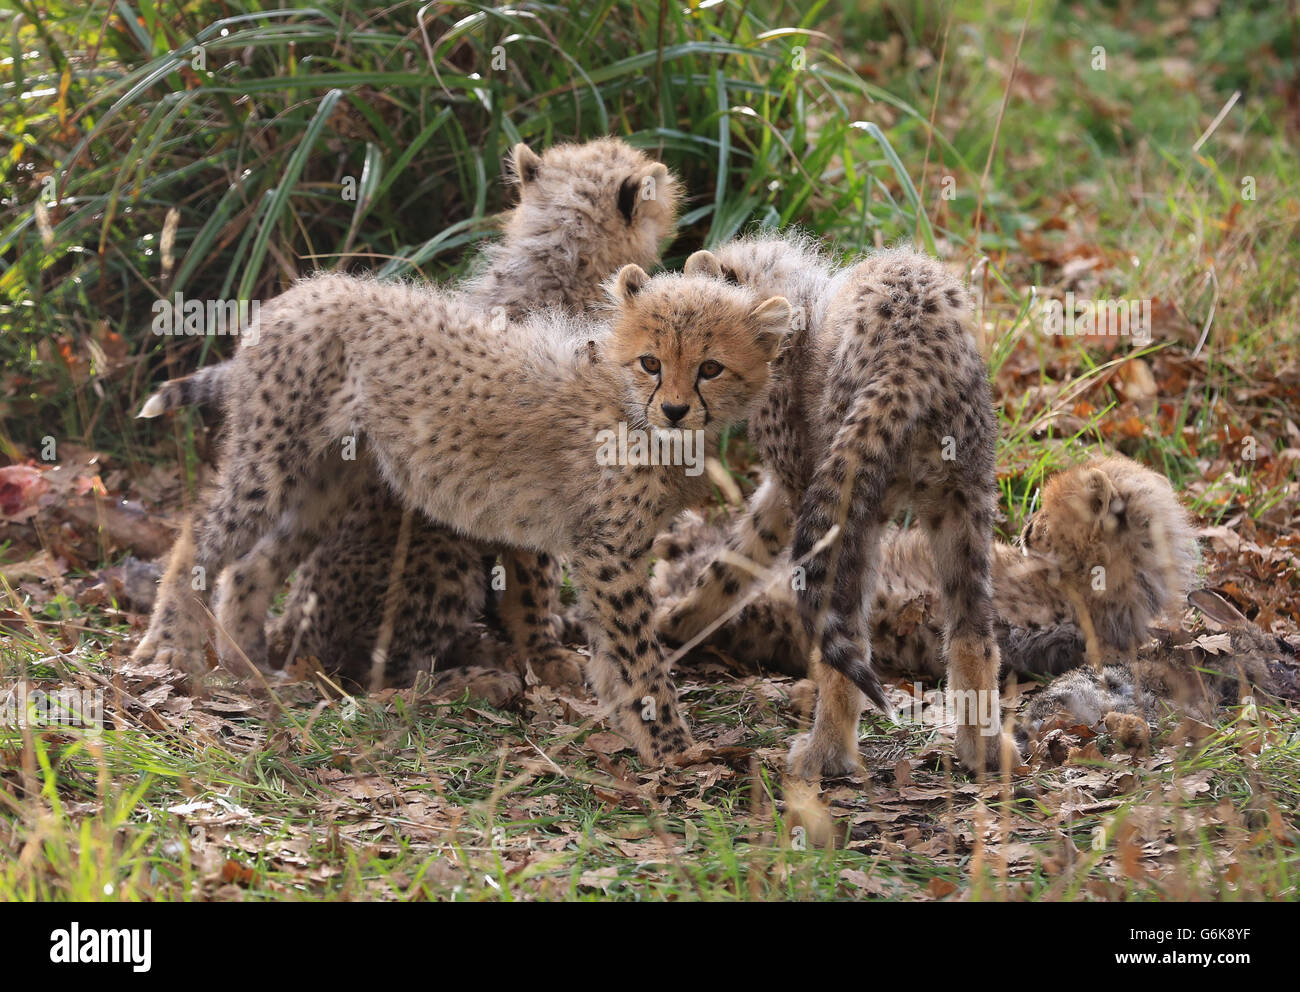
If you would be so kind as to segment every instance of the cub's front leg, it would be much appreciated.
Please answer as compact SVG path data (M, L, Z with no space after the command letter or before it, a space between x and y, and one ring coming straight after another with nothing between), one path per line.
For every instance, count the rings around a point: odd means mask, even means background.
M562 576L559 562L550 555L506 549L501 554L507 583L497 612L519 659L532 662L536 675L544 684L582 688L583 683L583 657L562 645L557 628L562 624L559 591Z
M629 738L644 761L659 765L684 752L693 741L679 710L675 686L653 626L653 603L650 595L648 546L631 552L603 542L589 548L573 560L572 567L583 603L592 655L588 670L601 702L611 709L613 726Z

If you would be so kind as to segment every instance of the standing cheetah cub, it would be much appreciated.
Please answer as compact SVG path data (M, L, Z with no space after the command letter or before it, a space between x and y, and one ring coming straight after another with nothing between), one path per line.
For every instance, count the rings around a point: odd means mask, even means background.
M219 477L195 523L193 543L182 540L173 552L140 654L167 654L189 665L202 658L206 589L191 590L193 568L218 578L214 596L221 663L239 673L266 666L264 629L269 602L288 572L337 527L338 519L382 478L406 506L474 540L569 557L593 648L591 672L598 694L645 760L663 762L691 743L651 621L648 554L654 535L686 506L707 496L709 483L680 464L603 464L604 433L621 428L684 444L690 431L706 453L715 453L723 429L748 417L791 320L788 301L705 277L649 275L629 264L611 285L612 310L606 323L544 312L520 324L495 324L474 307L431 289L334 275L307 278L260 310L257 344L246 344L233 358L226 385L232 397Z
M402 532L403 506L377 479L374 487L300 566L284 609L268 631L271 658L278 665L292 651L317 657L326 668L362 686L372 681L371 659L387 603L395 618L382 679L400 685L436 660L448 660L485 608L489 566L496 551L417 516L409 525L404 568L394 575L394 552ZM538 156L522 143L513 150L507 171L518 188L519 202L507 215L502 240L485 248L471 278L457 289L463 299L495 320L519 320L530 310L553 306L577 314L605 298L601 283L629 263L652 267L675 225L677 183L665 167L618 139L604 138L581 144L559 144ZM558 563L547 555L501 548L506 583L498 615L516 653L532 662L543 681L572 681L581 669L555 636L559 586ZM146 405L145 414L218 398L229 362L165 384Z
M777 362L762 406L748 429L765 467L764 479L727 541L727 552L706 567L693 591L662 618L662 631L680 644L689 641L728 609L754 574L733 563L737 556L767 567L789 542L793 517L793 559L802 571L792 578L803 626L811 641L819 690L813 729L797 740L789 756L790 771L806 779L858 770L857 727L865 695L882 708L889 708L871 663L868 607L876 584L882 536L893 515L907 505L915 510L933 549L944 606L948 685L959 708L957 755L969 769L996 768L1011 742L1001 731L997 681L1000 654L993 633L991 547L996 494L994 463L996 423L986 371L969 331L970 302L962 286L938 263L910 250L883 251L848 269L837 269L807 240L760 234L690 257L685 271L789 297L796 316L793 337Z
M1192 522L1165 477L1122 456L1097 457L1053 476L1044 488L1043 505L1024 528L1021 549L998 541L992 548L995 624L1003 665L1022 674L1048 676L1084 665L1088 661L1087 629L1094 630L1096 656L1105 664L1128 659L1149 639L1148 624L1180 607L1194 579L1198 556ZM943 677L940 575L926 537L918 528L891 532L883 546L879 578L870 611L872 658L883 667L934 683ZM798 675L806 674L807 644L793 599L783 583L753 600L706 641L741 662ZM725 537L689 512L656 541L655 597L668 609L689 590ZM774 575L789 575L788 553L774 565Z

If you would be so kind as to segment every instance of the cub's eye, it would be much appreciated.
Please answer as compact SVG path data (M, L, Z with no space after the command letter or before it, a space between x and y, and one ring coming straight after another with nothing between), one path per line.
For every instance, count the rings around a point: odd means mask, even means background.
M705 379L710 379L720 375L724 368L720 363L714 360L707 360L699 365L699 375Z
M647 373L656 374L660 372L661 366L660 360L653 356L641 356L640 363L642 367Z

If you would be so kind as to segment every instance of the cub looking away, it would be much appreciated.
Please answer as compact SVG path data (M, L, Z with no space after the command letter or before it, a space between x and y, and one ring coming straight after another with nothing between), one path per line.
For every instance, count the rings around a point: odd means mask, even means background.
M1198 556L1192 523L1165 477L1120 455L1097 457L1050 477L1044 489L1042 505L1023 530L1020 548L999 541L992 546L994 619L1004 667L1028 675L1055 675L1087 662L1087 628L1095 630L1097 652L1104 664L1129 658L1149 639L1148 624L1180 607L1194 579ZM885 668L934 683L943 677L940 577L924 534L915 529L893 531L886 539L881 556L880 574L870 612L872 656ZM806 674L806 641L789 588L789 553L778 559L771 573L780 578L705 641L741 662L797 675ZM668 610L686 593L725 539L722 531L688 512L656 542L655 600Z
M996 496L994 465L996 422L987 374L970 332L971 305L963 286L937 262L910 250L883 251L846 270L837 268L807 239L762 234L691 256L685 270L789 297L797 317L792 338L773 367L772 382L748 432L765 466L763 481L728 536L725 550L702 570L694 589L662 615L660 630L676 643L687 643L728 610L755 575L735 562L739 557L766 567L792 542L794 565L804 570L796 592L801 623L811 645L819 691L813 729L798 739L790 753L790 769L803 778L857 770L857 726L866 695L881 708L889 708L871 663L868 608L873 601L882 537L892 517L908 505L916 511L933 550L945 618L949 685L978 704L966 707L958 728L957 753L968 769L996 768L1014 744L1001 733L997 693L998 649L993 631L991 549Z
M379 480L300 566L282 613L268 630L271 663L278 665L291 653L310 655L351 682L367 686L375 675L389 684L402 684L435 661L463 660L462 643L484 611L488 581L484 566L500 549L506 582L497 613L517 655L530 661L543 681L573 681L581 669L556 637L558 564L547 555L489 547L415 515L406 526L404 568L395 573L394 551L403 533L403 506ZM604 298L602 282L630 262L649 267L658 261L659 247L673 233L678 185L665 167L618 139L604 138L585 143L556 145L538 156L521 143L512 151L509 173L519 190L519 203L507 214L502 240L485 248L471 278L457 288L460 298L493 320L520 320L529 310L554 307L578 314ZM210 402L219 397L229 362L165 384L144 407L146 417L191 402ZM381 673L371 665L386 607L395 618Z
M711 278L647 274L629 264L610 287L615 306L604 323L545 312L520 323L494 322L468 303L427 288L333 275L308 278L260 309L257 341L240 347L227 372L228 418L218 478L196 519L192 541L177 542L139 655L166 656L190 668L202 665L206 588L191 590L193 568L218 578L214 595L220 661L238 673L266 667L265 626L269 602L286 576L382 478L406 506L475 540L569 557L593 652L590 670L598 695L644 758L659 763L688 747L690 739L651 620L648 554L654 535L685 507L706 497L709 483L674 464L600 464L601 433L620 427L678 439L691 430L714 453L724 428L745 419L767 383L768 367L789 327L789 303Z

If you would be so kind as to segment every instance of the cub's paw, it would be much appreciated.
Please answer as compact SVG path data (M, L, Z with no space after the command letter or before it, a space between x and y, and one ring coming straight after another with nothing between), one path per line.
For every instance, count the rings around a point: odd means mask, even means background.
M199 678L207 673L208 665L201 635L179 631L151 629L131 654L132 661L139 665L162 664L191 678Z
M483 700L498 709L509 709L519 704L523 695L523 680L513 672L492 668L475 666L448 669L434 673L429 692L436 696L457 701L467 694L471 697Z
M528 665L531 669L532 677L525 677L529 684L541 684L558 688L581 689L585 686L584 666L585 658L576 652L561 648L556 648L529 660Z
M683 644L696 636L716 619L718 611L702 603L700 597L694 593L688 597L658 611L655 618L656 633L662 640L675 645Z
M1021 763L1022 755L1013 737L1000 731L992 734L982 734L979 727L971 726L958 727L956 739L956 749L958 760L964 768L973 773L983 771L1000 774L1004 752L1013 769Z
M675 709L658 704L658 712L654 713L655 707L645 700L630 707L634 712L622 722L622 731L635 746L642 761L648 765L663 766L674 764L694 743L690 730ZM652 713L653 717L646 720L645 715Z
M667 732L653 742L650 749L649 759L654 765L665 766L678 764L680 759L694 746L694 739L686 725L680 721L675 725L667 728Z
M862 773L863 769L856 749L848 749L841 743L818 740L814 732L810 731L796 738L787 757L787 770L793 777L814 781L822 777L854 776Z

